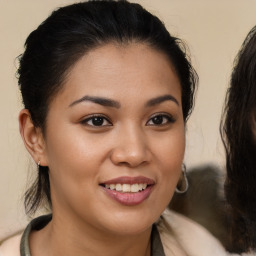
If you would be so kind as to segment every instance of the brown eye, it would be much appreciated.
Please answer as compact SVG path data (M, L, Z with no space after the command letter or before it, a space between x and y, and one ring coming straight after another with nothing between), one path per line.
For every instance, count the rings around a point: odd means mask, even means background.
M171 116L164 114L158 114L154 116L147 122L147 125L152 126L159 126L164 125L170 123L174 123L175 121L172 116Z
M91 123L95 126L102 126L104 122L104 118L100 117L94 117L91 119Z
M84 125L85 125L97 127L106 126L110 126L112 125L108 119L103 116L92 116L90 117L85 119L80 122Z
M157 116L156 116L152 118L152 123L156 124L154 125L159 125L163 123L164 119L163 116L159 116L161 115Z

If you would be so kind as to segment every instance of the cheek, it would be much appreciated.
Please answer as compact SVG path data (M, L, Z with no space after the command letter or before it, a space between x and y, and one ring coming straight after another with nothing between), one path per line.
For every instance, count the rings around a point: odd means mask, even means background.
M176 133L172 135L167 139L158 144L157 151L159 156L158 161L158 165L161 166L159 172L161 172L161 181L160 179L161 187L161 196L159 197L165 198L167 204L168 204L174 192L176 186L180 177L181 171L181 167L183 162L185 146L185 135L182 129Z
M46 148L46 152L50 167L62 168L66 169L71 166L75 170L86 164L90 164L97 155L98 150L97 145L98 143L90 136L83 131L79 126L75 127L69 125L65 126L59 127L55 127L53 132L53 129L49 129L49 135L47 138ZM57 133L54 131L58 131Z
M88 180L92 183L96 182L97 174L98 166L100 163L100 157L97 153L97 149L92 141L87 139L80 133L75 131L73 132L69 130L59 129L57 134L54 136L49 136L47 139L47 155L50 172L51 183L53 184L52 188L59 190L64 190L75 191L82 188L84 191L88 186ZM98 156L98 161L96 159Z
M185 145L185 136L184 129L180 128L182 129L177 129L177 131L167 136L161 140L156 144L156 151L159 157L159 161L161 165L165 166L164 170L165 169L169 167L171 171L172 168L177 169L174 167L180 167L182 163L184 157Z
M52 142L48 144L49 148L48 152L49 160L50 177L52 201L55 208L66 207L79 209L82 199L82 202L86 201L88 203L91 196L90 187L97 183L99 161L94 158L96 154L95 149L89 142L85 143L82 138L78 140L72 135L72 139L66 136L65 140L58 135Z

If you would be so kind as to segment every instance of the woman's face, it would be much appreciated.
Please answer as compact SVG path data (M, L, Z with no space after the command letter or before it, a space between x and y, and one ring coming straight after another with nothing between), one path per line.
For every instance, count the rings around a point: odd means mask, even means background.
M83 56L71 70L62 90L51 103L47 119L44 154L41 160L41 165L48 165L50 178L53 214L60 216L67 221L99 230L121 234L131 234L140 232L151 227L152 223L156 221L171 199L180 175L185 143L180 83L169 60L163 53L159 52L143 44L136 43L123 46L109 44L91 51Z

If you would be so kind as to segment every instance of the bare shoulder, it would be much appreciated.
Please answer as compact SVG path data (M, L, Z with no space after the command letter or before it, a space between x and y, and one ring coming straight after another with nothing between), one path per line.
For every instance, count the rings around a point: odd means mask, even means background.
M20 234L22 233L18 234L9 238L3 242L0 246L0 256L20 256L20 242L22 234Z

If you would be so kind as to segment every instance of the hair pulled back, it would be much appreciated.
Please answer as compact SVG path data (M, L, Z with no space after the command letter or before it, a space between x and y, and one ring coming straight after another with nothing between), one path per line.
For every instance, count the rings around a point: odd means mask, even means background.
M223 117L224 119L221 129L222 137L225 146L226 154L226 163L227 175L225 183L225 192L228 204L229 212L231 219L230 239L232 251L241 252L256 248L256 191L255 187L256 181L256 139L253 133L253 117L256 113L256 27L254 27L247 36L235 60L229 88L227 92Z
M47 114L51 101L61 89L70 69L84 54L93 49L112 42L122 44L137 43L144 43L162 52L168 56L176 72L181 84L182 96L182 105L184 120L186 121L192 111L194 99L194 94L198 80L197 75L190 63L183 44L178 38L172 37L166 29L163 23L156 17L144 9L139 4L131 3L124 1L90 1L70 5L59 9L55 11L35 30L30 34L25 43L25 52L20 58L20 66L18 70L20 88L22 95L24 107L29 110L34 125L41 128L44 135L47 118ZM40 166L37 180L27 191L25 197L25 205L27 213L33 213L41 204L44 200L51 205L49 176L48 175L48 167L44 167Z

